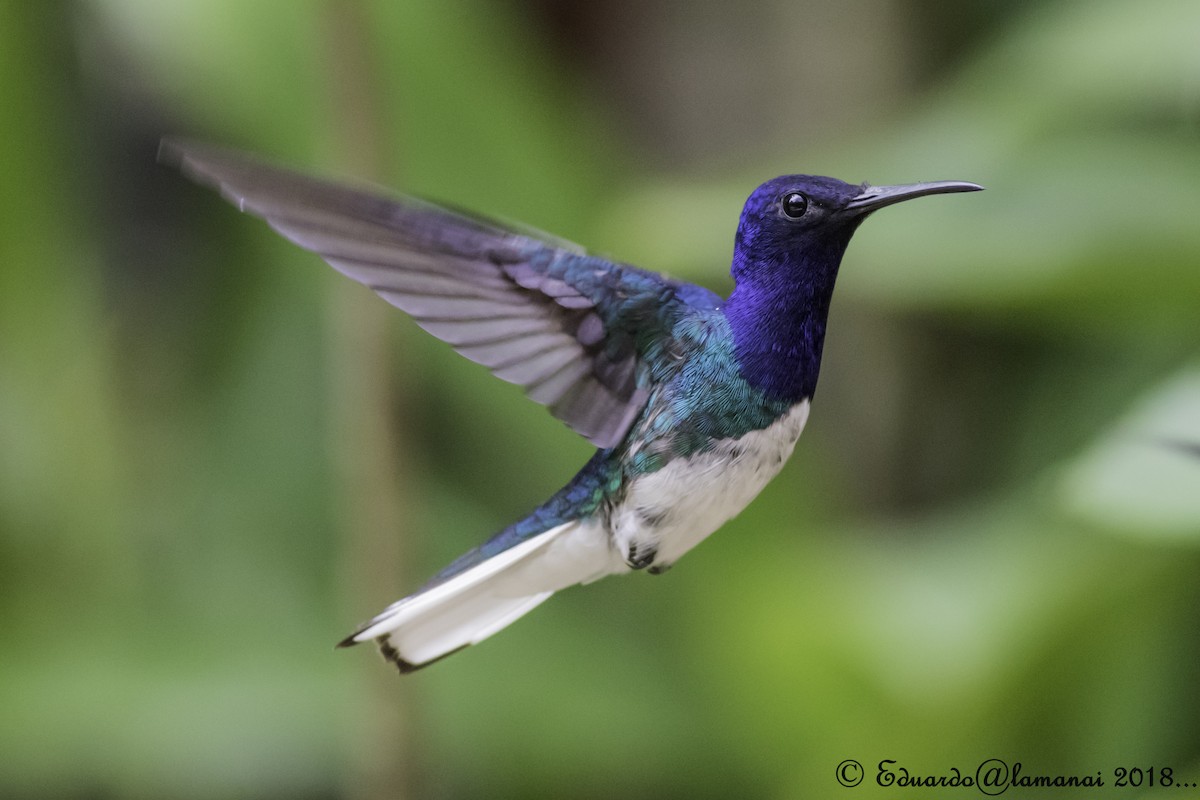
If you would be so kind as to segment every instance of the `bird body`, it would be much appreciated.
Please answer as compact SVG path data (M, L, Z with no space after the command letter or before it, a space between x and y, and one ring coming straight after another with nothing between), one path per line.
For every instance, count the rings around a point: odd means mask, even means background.
M375 639L387 658L406 673L489 637L565 587L635 570L659 574L746 506L782 468L804 428L818 377L828 311L842 255L860 221L877 208L924 194L977 190L975 184L949 182L892 187L854 186L829 178L791 174L769 181L750 194L737 229L732 270L736 288L727 300L692 285L590 255L568 244L425 204L313 179L215 148L167 142L161 155L200 182L216 186L233 201L413 316L421 326L504 379L524 386L529 395L599 447L573 480L535 510L452 563L419 591L393 604L340 643L344 646Z

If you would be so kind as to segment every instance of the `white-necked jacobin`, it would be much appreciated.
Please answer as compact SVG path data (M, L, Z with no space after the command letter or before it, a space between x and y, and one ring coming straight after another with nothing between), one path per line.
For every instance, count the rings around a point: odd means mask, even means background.
M449 565L417 592L396 602L339 644L346 646L375 639L386 658L408 673L498 632L565 587L635 570L661 573L750 502L785 464L804 426L817 383L828 312L841 259L853 233L867 215L887 205L931 194L980 190L978 184L948 181L895 186L852 185L828 177L789 175L767 181L748 197L736 232L731 272L736 286L727 300L700 287L589 254L569 243L414 200L315 179L217 148L167 140L159 156L200 183L216 187L242 210L264 218L273 228L411 315L421 327L526 392L599 449L578 474L540 507Z

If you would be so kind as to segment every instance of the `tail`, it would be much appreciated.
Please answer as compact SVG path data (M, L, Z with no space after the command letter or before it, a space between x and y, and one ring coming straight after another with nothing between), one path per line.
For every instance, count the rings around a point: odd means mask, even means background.
M404 673L412 672L491 636L541 604L560 588L602 577L623 564L613 557L606 533L595 523L574 520L552 528L508 548L414 594L397 601L337 645L344 648L375 638L383 655Z

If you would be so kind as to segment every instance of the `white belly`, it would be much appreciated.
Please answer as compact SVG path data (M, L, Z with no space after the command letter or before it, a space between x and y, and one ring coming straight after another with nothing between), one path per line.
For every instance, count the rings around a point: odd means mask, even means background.
M807 419L809 404L803 401L772 426L736 439L718 441L710 452L669 462L663 469L635 480L605 525L601 515L568 521L515 545L436 585L396 602L353 635L345 644L379 638L386 656L407 672L490 636L533 609L560 588L628 570L629 550L654 556L645 566L667 567L746 506L778 472L791 453Z
M749 433L738 439L720 440L711 451L672 461L658 471L637 479L631 484L623 501L610 518L612 542L623 559L632 551L638 553L657 551L652 564L661 567L669 566L746 506L780 470L792 452L808 417L809 401L803 401L770 427Z

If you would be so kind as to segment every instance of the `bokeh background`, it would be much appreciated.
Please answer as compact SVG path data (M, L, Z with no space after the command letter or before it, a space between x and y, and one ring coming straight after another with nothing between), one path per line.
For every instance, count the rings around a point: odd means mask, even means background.
M1023 762L1026 774L1104 775L1103 796L1158 796L1147 787L1115 789L1115 768L1173 769L1175 782L1200 782L1200 12L1194 0L725 2L516 0L81 0L0 4L0 796L22 798L896 797L875 783L875 763L892 758L915 775L967 774L988 757ZM334 652L332 645L364 619L557 489L589 455L589 447L521 394L431 339L377 298L154 160L161 134L178 133L252 150L312 171L349 175L540 227L620 259L726 290L733 230L742 200L762 179L797 170L881 183L963 178L987 185L986 193L927 199L883 212L861 229L844 263L815 411L791 465L747 511L661 579L638 575L567 591L498 638L403 680L366 648ZM867 766L862 787L841 789L834 767L852 757Z

